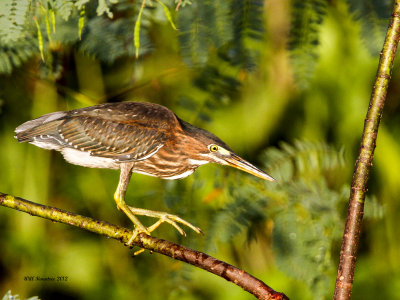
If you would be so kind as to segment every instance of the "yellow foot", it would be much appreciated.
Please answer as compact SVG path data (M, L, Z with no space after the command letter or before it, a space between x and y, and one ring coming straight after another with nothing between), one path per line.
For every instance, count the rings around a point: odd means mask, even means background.
M156 223L146 228L149 233L153 232L156 229L164 222L168 223L177 229L178 232L186 237L185 231L177 224L180 223L192 229L197 233L202 233L201 229L197 227L186 221L178 216L174 215L164 212L160 212L144 209L132 207L129 206L129 208L134 215L142 215L156 218L160 219ZM139 232L132 237L130 241L134 241L133 240Z
M143 230L137 227L134 230L132 235L128 242L124 245L131 247L132 247L134 239L136 238L138 234L142 233L142 232L150 235L150 233L146 228L146 231Z
M146 250L142 248L140 249L136 251L135 251L133 255L136 256L144 252Z

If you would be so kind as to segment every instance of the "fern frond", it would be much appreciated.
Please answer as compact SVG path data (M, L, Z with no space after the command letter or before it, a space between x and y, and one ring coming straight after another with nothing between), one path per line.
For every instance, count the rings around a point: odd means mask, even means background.
M81 10L83 7L84 6L90 2L90 0L79 0L75 2L75 6L79 9L77 10Z
M220 0L214 1L200 1L194 2L191 6L187 7L178 14L179 41L181 46L182 57L186 63L192 66L202 66L207 62L211 49L220 47L229 41L233 38L232 26L232 21L230 5L228 1Z
M394 1L388 0L376 0L378 1L370 0L363 1L357 0L347 0L351 12L354 16L356 20L360 20L362 27L362 38L365 45L372 55L377 55L381 49L384 39L387 27L389 22L392 3Z
M0 40L0 74L10 74L13 69L18 67L27 60L38 52L37 49L37 41L32 37L27 36L25 39L21 39L12 43L4 43Z
M296 80L299 87L304 88L308 86L308 82L312 77L318 58L317 49L319 42L319 29L325 16L326 6L327 5L325 0L294 0L292 6L292 19L288 47L290 51L291 60Z
M234 60L240 63L241 67L247 70L252 70L257 64L256 62L259 55L261 45L260 41L263 41L264 32L263 7L264 3L260 0L244 0L240 1L233 1L232 6L234 33L234 42L232 50L235 54Z
M337 208L342 206L347 201L349 188L347 186L332 188L327 182L330 173L336 170L341 170L344 164L343 149L338 150L322 142L295 141L293 145L282 143L280 148L268 149L264 156L270 172L276 178L278 183L265 183L241 173L237 176L224 181L229 193L227 197L229 201L224 207L216 212L209 233L212 237L208 242L210 248L215 247L221 241L230 242L237 237L247 234L248 242L255 235L266 238L259 242L271 241L277 265L287 275L303 282L311 289L315 299L324 299L329 291L330 280L335 268L335 264L332 259L333 242L341 236L343 229L336 224L341 224L341 211Z
M245 73L254 69L257 63L263 39L264 28L263 13L263 0L219 1L200 1L187 8L178 15L178 27L181 33L178 37L181 45L181 51L184 61L189 65L199 68L198 75L193 81L193 88L188 95L181 95L181 105L191 110L191 114L201 121L208 122L211 118L211 111L234 100L239 92L242 80L246 78Z
M266 220L265 208L266 206L266 199L253 199L247 196L246 197L242 196L237 198L222 209L216 216L213 226L219 227L218 234L218 239L222 242L228 242L233 240L236 235L245 233L248 236L253 236L252 228L256 228L261 223Z
M53 4L54 8L54 11L66 21L68 21L68 20L74 11L75 9L74 1L68 0L54 0Z
M113 21L106 18L94 18L87 21L86 29L82 36L82 40L79 45L79 49L83 51L89 55L93 56L106 63L112 63L118 58L124 56L135 56L135 50L133 42L132 28L132 24L129 19L123 18ZM139 55L150 51L150 42L147 35L148 25L148 20L149 16L145 9L143 13L141 25L141 45Z
M333 240L340 237L343 229L337 226L340 222L340 216L336 207L340 201L344 201L340 193L329 190L322 179L311 186L303 183L298 182L297 192L289 196L289 206L275 216L274 220L273 237L273 246L277 264L279 268L291 277L304 282L311 288L315 299L324 299L330 284L331 273L335 270L331 252Z
M17 41L18 39L23 38L25 34L24 30L24 26L26 22L26 15L30 5L30 1L6 0L2 0L0 3L0 40L5 43Z
M228 187L230 191L229 196L229 202L224 206L215 212L208 212L214 215L209 224L211 226L207 231L207 247L211 250L217 248L219 243L228 243L239 237L246 237L249 242L257 238L257 234L263 231L265 222L267 219L267 213L269 205L269 199L252 186L243 184L239 186L231 182Z
M268 169L272 176L280 182L286 182L303 176L313 178L319 175L321 171L328 171L345 166L344 152L343 148L338 150L337 149L322 142L309 142L296 140L293 145L285 143L281 143L281 149L271 148L266 151L264 155L264 160Z
M247 69L251 69L255 64L254 60L258 49L256 43L262 40L264 31L263 22L263 1L257 0L249 0L231 1L218 0L214 1L202 1L196 2L178 15L178 27L180 31L179 39L181 46L182 55L186 63L193 66L202 66L207 62L212 49L228 45L230 46L226 49L232 57L231 61Z
M294 145L282 143L280 149L273 148L266 151L265 158L272 174L281 185L273 186L269 185L267 192L270 199L268 209L268 215L273 219L274 223L272 240L277 263L280 269L290 276L304 282L311 288L314 298L323 299L327 294L331 276L335 266L332 260L332 243L341 236L343 228L338 227L341 217L338 207L346 202L348 198L348 188L340 188L334 189L327 184L327 179L333 171L340 171L344 165L344 149L337 149L323 142L295 141Z
M209 53L209 44L207 32L207 16L205 12L206 10L206 3L202 1L196 1L192 6L185 8L185 12L178 15L178 28L180 29L178 37L179 39L182 57L187 64L192 65L203 65L207 60Z
M11 290L10 290L3 296L2 300L20 300L20 298L18 294L13 295L11 294ZM32 297L25 299L27 300L40 300L38 296L34 296Z
M107 4L106 0L98 0L98 6L96 11L98 16L103 16L101 15L105 14L111 19L113 18L113 14ZM113 1L109 1L112 3L116 3L119 1L115 0Z

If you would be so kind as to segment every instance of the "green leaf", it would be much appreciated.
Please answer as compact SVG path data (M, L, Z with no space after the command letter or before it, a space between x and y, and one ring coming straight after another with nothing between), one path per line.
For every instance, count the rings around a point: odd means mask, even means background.
M85 7L83 4L81 11L80 10L80 15L78 25L78 32L79 38L81 41L82 31L82 30L85 24Z
M42 60L43 62L44 60L44 54L43 39L39 23L38 22L36 17L34 17L34 21L36 25L37 29L38 39L38 45L40 52Z
M178 30L177 29L172 19L172 16L168 8L161 0L157 0L158 3L162 6L166 16L171 25L171 26L174 30Z
M51 8L50 7L49 12L50 18L52 26L53 32L54 34L56 31L56 22L55 13L53 9Z
M141 19L144 7L145 7L145 0L143 0L137 19L135 23L134 30L134 43L136 51L136 57L137 59L139 55L140 41L140 29Z
M42 6L40 2L39 4L40 8L45 18L46 28L47 36L50 42L52 41L51 33L50 24L49 16L47 11L43 6L43 4Z
M103 14L107 14L107 15L110 19L113 18L113 14L108 6L106 2L106 0L98 0L98 6L96 10L96 12L98 16L102 16Z

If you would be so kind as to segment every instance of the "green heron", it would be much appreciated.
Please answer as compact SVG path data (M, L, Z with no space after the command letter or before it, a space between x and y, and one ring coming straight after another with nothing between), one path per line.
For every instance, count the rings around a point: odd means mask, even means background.
M149 234L158 227L161 223L166 222L175 227L182 235L186 234L177 223L185 225L200 234L201 230L176 215L128 206L125 202L125 196L132 172L168 179L180 179L192 174L199 166L208 163L215 163L231 166L266 180L274 181L273 178L237 155L220 139L208 131L194 126L180 119L169 109L160 105L142 102L122 102L120 103L109 103L68 111L62 111L50 113L33 120L28 121L16 128L15 133L19 142L28 142L38 147L60 151L68 162L87 167L99 168L120 169L120 178L114 197L118 208L124 212L135 225L135 233L130 242L138 232L144 232ZM147 228L138 220L137 215L141 215L158 218L157 222Z

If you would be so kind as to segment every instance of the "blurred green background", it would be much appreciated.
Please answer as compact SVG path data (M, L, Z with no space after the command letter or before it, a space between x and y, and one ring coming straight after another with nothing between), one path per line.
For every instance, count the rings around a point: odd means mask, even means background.
M263 182L239 171L215 165L202 166L190 177L175 182L134 174L127 195L127 202L135 206L177 214L204 230L204 237L188 231L187 237L180 237L171 226L163 225L153 235L203 251L245 270L293 299L328 299L332 297L352 175L392 1L233 1L183 1L177 13L174 1L165 1L179 30L172 29L161 5L147 0L141 21L139 58L135 59L134 28L141 2L119 1L118 5L103 1L46 1L41 4L22 1L3 0L0 12L0 72L0 192L125 226L132 226L126 216L117 210L113 198L119 176L117 171L85 168L66 163L60 154L17 142L13 137L15 128L23 122L49 112L72 109L110 101L149 101L167 106L181 118L216 134L241 156L259 166L277 179L277 183ZM43 299L252 299L251 295L221 278L163 256L146 252L138 256L118 242L62 224L54 223L0 206L0 297L10 290L24 299L35 295ZM352 299L399 299L400 279L400 188L400 105L398 87L400 83L399 62L396 63L380 128L371 176ZM68 276L65 282L26 281L26 276ZM38 46L42 34L45 61L41 61ZM79 39L79 19L85 22ZM53 33L52 10L56 21ZM143 218L143 223L151 225L151 220ZM39 32L32 16L38 20Z

